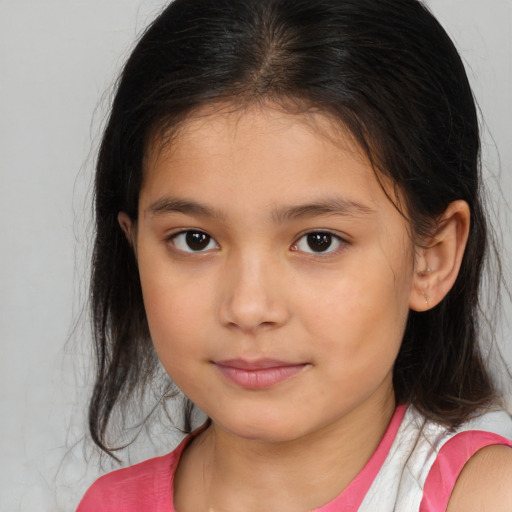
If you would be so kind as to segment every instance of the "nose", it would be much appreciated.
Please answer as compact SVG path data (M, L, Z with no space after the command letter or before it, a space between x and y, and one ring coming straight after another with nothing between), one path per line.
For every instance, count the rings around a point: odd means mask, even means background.
M252 333L264 329L276 328L285 324L290 316L289 305L286 300L286 291L282 285L282 273L278 265L262 255L247 256L233 258L227 262L221 285L222 292L219 316L222 324L230 328L237 329L247 333Z

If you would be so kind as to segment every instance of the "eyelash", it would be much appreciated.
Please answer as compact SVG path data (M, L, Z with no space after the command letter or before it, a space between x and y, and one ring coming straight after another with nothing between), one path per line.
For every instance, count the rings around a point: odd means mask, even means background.
M315 230L302 234L292 246L291 250L321 257L324 255L331 255L336 253L343 249L348 243L344 238L337 234L327 230ZM314 242L314 239L307 239L310 237L316 237L319 242L323 242L320 237L328 237L329 241L329 245L325 251L316 251L310 247L309 242ZM310 250L304 250L299 248L299 245L304 238L306 244L308 244ZM331 249L333 242L335 245L334 249Z
M339 235L327 230L318 230L304 233L292 244L291 250L295 252L301 252L318 256L327 255L340 251L348 242ZM179 252L191 254L198 254L206 252L213 249L218 249L219 246L215 239L205 232L200 230L196 230L188 229L173 234L167 238ZM311 247L310 243L315 243L315 239L307 237L316 237L319 244L323 243L321 237L329 242L327 250L323 251L316 251ZM206 244L203 248L199 248L199 250L193 250L189 245L194 242ZM303 238L311 250L300 249L300 245ZM335 244L335 249L330 249L333 243ZM213 243L215 247L209 247ZM197 238L194 241L192 237Z
M214 249L219 248L219 246L213 237L212 237L203 231L199 230L194 230L190 229L188 230L184 230L177 233L172 234L168 239L174 246L177 250L184 253L193 254L197 254L205 252L212 249L210 245L212 241L215 245ZM193 241L187 238L194 235L198 235L207 238L207 242L206 247L200 250L187 250L187 248L179 247L176 241L179 240L178 244L182 242L190 248L189 242ZM180 241L180 236L182 238Z

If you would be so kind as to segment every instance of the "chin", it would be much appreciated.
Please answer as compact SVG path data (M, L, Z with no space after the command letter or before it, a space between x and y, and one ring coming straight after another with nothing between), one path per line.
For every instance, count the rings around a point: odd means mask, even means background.
M296 425L269 420L263 424L260 417L258 421L251 422L249 418L238 422L234 421L218 422L214 422L230 434L234 436L245 440L258 442L271 443L282 443L292 441L305 434L296 430Z

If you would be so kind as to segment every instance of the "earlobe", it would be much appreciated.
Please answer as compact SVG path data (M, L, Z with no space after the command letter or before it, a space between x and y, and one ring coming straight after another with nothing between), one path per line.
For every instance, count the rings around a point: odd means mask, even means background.
M465 201L459 200L451 203L440 217L438 221L438 226L435 233L419 247L416 252L414 277L409 302L410 309L417 311L426 311L436 306L448 293L457 279L468 238L470 225L470 214L469 207Z
M118 212L118 222L126 237L131 246L135 249L135 229L134 222L128 214L124 212Z

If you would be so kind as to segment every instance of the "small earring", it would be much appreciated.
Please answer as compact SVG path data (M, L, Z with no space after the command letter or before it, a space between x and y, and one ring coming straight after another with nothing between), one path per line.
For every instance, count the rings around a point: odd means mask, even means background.
M426 266L428 267L424 270L419 272L419 273L421 276L425 276L429 274L431 271L432 273L432 268L430 266Z
M426 305L428 306L429 304L429 302L427 294L424 295Z

